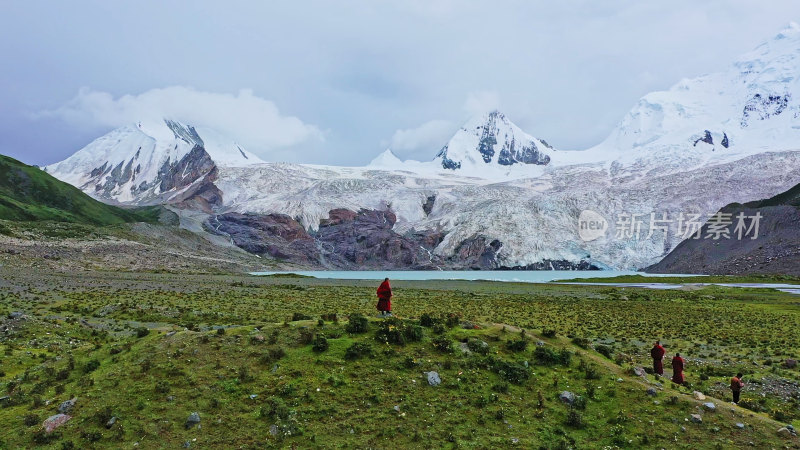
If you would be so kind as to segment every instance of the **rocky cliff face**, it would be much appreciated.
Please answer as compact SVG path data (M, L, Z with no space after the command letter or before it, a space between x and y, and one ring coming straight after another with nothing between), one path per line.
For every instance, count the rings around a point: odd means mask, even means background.
M329 212L329 217L321 221L317 231L308 231L297 221L289 216L278 214L263 215L230 213L214 216L207 222L206 228L215 233L229 236L236 245L251 253L273 257L288 262L316 269L340 269L427 270L442 269L465 270L510 269L499 264L495 257L503 245L499 240L477 235L463 241L453 256L445 258L434 254L432 250L444 240L445 233L424 231L401 235L392 230L397 217L391 211L334 209ZM555 262L558 269L577 269L578 267L566 261ZM540 268L547 270L554 269L550 263Z

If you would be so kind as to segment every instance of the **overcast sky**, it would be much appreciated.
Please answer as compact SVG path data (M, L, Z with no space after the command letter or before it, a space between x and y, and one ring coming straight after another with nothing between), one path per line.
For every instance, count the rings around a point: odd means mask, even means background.
M437 0L240 2L236 1L123 1L0 1L0 152L34 165L59 161L111 129L138 120L165 116L216 129L231 136L266 160L348 165L364 165L390 145L403 158L430 159L469 115L497 107L525 131L563 149L582 149L599 143L644 93L668 88L682 78L722 70L737 56L776 34L791 20L800 20L800 2L793 0L751 1L738 0L476 1Z

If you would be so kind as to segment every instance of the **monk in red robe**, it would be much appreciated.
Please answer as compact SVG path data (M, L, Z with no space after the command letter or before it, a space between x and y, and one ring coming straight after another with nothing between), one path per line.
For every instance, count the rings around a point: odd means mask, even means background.
M683 372L685 364L685 361L678 352L672 360L672 364L673 372L672 381L677 384L683 384L685 380Z
M378 311L380 311L381 316L385 316L391 315L391 302L392 292L391 287L389 282L389 278L384 278L386 279L382 282L377 290L378 302L376 307Z
M663 359L665 354L665 350L663 346L661 346L660 341L656 341L650 353L653 360L653 370L655 374L663 376Z

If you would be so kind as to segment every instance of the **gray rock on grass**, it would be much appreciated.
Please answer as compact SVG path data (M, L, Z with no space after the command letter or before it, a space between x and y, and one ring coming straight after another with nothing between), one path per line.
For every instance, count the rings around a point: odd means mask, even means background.
M70 412L75 405L77 401L77 397L76 397L69 400L65 401L60 404L58 408L58 412L62 414L66 414Z
M561 402L571 406L575 401L576 397L577 396L573 393L568 391L564 391L560 393L559 398Z
M431 371L426 373L428 384L432 386L439 386L441 383L441 379L438 373L434 371Z
M189 415L189 416L186 421L185 426L186 429L189 429L197 425L202 421L198 412L194 412Z

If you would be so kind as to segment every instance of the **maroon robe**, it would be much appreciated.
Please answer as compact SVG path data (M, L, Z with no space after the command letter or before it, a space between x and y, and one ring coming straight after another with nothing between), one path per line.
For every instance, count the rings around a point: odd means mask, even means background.
M659 375L663 375L663 358L665 354L665 349L660 345L655 345L651 350L651 356L653 360L653 369L654 373Z
M673 371L672 382L679 384L683 384L685 380L683 372L685 360L681 357L675 356L672 360L672 365Z
M377 295L379 299L376 308L380 311L391 311L391 301L392 293L390 285L388 280L384 280L381 284L377 290Z

